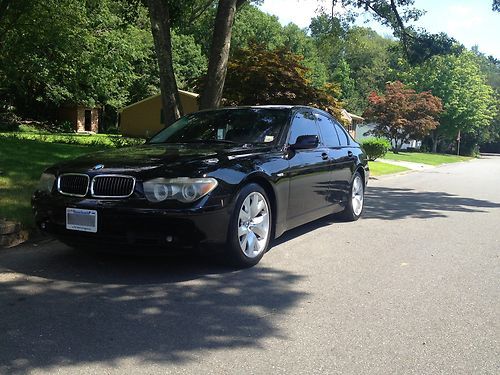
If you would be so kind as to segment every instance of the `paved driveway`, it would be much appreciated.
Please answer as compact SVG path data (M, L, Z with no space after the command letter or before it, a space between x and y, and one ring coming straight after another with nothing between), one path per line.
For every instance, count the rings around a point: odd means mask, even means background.
M499 315L500 307L500 158L491 158L371 181L364 218L356 223L339 223L327 218L293 231L281 238L258 266L248 270L232 271L210 263L187 258L137 258L78 254L55 241L0 251L0 373L110 373L157 374L176 373L211 374L332 374L451 373L455 374L500 373Z

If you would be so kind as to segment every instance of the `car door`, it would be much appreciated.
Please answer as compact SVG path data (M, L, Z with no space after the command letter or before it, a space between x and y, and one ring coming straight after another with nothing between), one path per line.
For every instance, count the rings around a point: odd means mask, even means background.
M345 190L343 186L345 183L346 177L350 175L349 164L345 162L344 158L347 154L347 150L342 147L334 121L330 117L325 114L319 113L315 113L323 145L326 147L328 153L331 173L331 182L328 200L332 205L337 205L344 200Z
M340 146L338 157L338 167L341 172L336 177L334 181L334 189L344 195L349 193L351 180L356 166L356 156L353 152L351 142L352 142L351 138L343 126L335 120L333 118L333 122L339 138Z
M330 164L328 156L328 149L321 145L312 149L294 150L293 146L288 148L287 156L289 164L288 170L289 184L289 201L287 215L287 219L289 227L293 227L325 215L330 205L328 201L331 181ZM299 136L312 135L320 136L313 112L309 110L301 110L295 114L290 127L287 140L288 145L293 145Z

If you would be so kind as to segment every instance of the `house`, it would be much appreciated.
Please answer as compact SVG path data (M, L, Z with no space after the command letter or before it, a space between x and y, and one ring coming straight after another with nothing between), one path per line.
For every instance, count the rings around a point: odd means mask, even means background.
M125 136L148 138L160 131L165 127L163 119L163 112L161 99L161 95L157 94L123 108L119 112L118 124L121 134ZM195 112L199 110L198 101L198 94L185 91L179 89L179 97L185 114Z
M355 131L355 135L354 139L359 142L367 138L374 137L370 133L375 127L376 124L372 123L367 124L363 123L362 124L358 124ZM422 146L422 141L412 139L402 145L401 150L410 149L418 149ZM394 147L394 143L391 145Z
M361 124L363 123L364 119L363 117L350 113L344 109L342 109L341 113L343 118L347 124L343 126L345 126L345 127L349 132L352 137L356 139L357 127Z
M58 111L58 121L67 121L71 123L73 128L75 132L88 132L97 133L99 130L99 108L95 107L89 107L82 105L71 104L60 107Z

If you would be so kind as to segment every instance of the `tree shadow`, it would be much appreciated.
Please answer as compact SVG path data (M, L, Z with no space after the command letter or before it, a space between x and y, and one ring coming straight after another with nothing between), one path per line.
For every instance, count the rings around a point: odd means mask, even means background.
M406 218L417 218L422 219L446 217L448 212L486 212L490 209L495 208L500 208L500 204L490 201L463 197L443 192L418 191L411 189L379 187L368 187L365 199L365 207L363 215L363 219L373 219L394 220Z
M37 368L116 361L128 357L135 357L144 362L159 363L194 361L200 352L209 349L214 350L240 347L259 347L261 340L268 337L284 337L274 322L305 297L303 293L292 288L301 276L285 271L259 266L249 269L236 271L187 257L145 258L104 255L80 254L62 246L58 249L46 249L46 244L40 251L35 248L0 252L0 267L7 271L0 276L0 304L2 311L0 322L0 373L25 373Z

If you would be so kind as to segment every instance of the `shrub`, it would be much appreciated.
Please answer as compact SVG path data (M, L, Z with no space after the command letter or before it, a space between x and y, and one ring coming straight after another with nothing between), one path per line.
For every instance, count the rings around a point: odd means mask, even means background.
M9 132L18 131L19 129L19 119L14 113L10 112L2 112L4 113L0 113L0 132Z
M362 140L361 144L368 157L368 160L373 161L379 158L384 156L390 150L391 146L390 142L386 139L382 138L368 138L363 140Z

